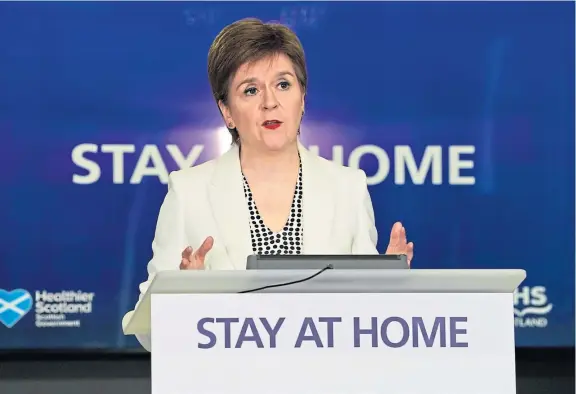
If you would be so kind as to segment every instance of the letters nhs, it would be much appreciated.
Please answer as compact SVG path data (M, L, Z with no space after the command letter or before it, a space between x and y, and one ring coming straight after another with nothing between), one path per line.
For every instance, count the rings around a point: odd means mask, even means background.
M521 286L514 293L514 305L515 327L524 328L545 328L548 324L547 314L552 310L553 306L548 300L546 293L546 288L543 286Z

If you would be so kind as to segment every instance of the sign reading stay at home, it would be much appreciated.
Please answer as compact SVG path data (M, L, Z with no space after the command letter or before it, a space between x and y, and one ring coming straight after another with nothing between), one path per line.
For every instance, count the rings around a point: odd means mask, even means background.
M201 318L197 323L197 330L200 337L206 340L198 343L199 349L210 349L218 346L230 349L250 346L260 348L277 348L279 336L294 338L294 348L300 348L304 346L312 346L318 348L332 348L336 346L359 347L375 347L384 346L392 348L407 347L468 347L466 325L468 318L464 316L450 317L434 317L430 324L426 324L422 316L407 317L393 316L381 319L377 317L363 318L357 316L346 318L340 316L326 317L307 317L299 320L299 330L282 329L286 321L286 317L274 318L261 317L255 318L222 317L216 318L211 317ZM335 344L335 329L344 331L349 334L344 336L345 341Z
M423 394L515 394L513 294L415 294L249 294L153 295L152 303L152 394L224 394L228 393L243 394Z

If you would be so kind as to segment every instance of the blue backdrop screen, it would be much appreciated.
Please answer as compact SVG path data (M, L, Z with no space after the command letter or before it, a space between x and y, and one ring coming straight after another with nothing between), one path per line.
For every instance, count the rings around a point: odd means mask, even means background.
M136 302L139 283L145 279L157 214L166 190L167 172L214 158L230 144L208 85L206 63L208 47L222 26L247 16L287 23L299 34L307 54L310 81L302 142L327 158L367 171L383 252L392 222L402 219L416 245L415 268L526 268L529 277L514 296L518 346L574 346L574 3L310 3L166 3L98 2L90 3L13 3L0 5L0 169L2 214L0 224L0 348L127 348L136 346L135 339L122 336L120 319Z

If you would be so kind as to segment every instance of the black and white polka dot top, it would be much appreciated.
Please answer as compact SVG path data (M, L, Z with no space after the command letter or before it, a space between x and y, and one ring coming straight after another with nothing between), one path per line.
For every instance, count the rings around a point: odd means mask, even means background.
M282 231L275 233L265 225L259 213L252 195L249 185L245 176L243 174L244 187L244 191L248 206L251 223L250 223L252 247L254 254L261 255L280 254L284 255L293 254L301 254L303 245L302 206L302 166L300 165L299 173L289 217Z

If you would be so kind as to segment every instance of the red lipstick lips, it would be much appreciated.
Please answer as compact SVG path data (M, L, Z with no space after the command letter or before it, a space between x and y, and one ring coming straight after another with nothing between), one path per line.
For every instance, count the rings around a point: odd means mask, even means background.
M262 126L268 129L273 130L277 129L282 123L281 121L277 120L266 120L266 121L262 123Z

